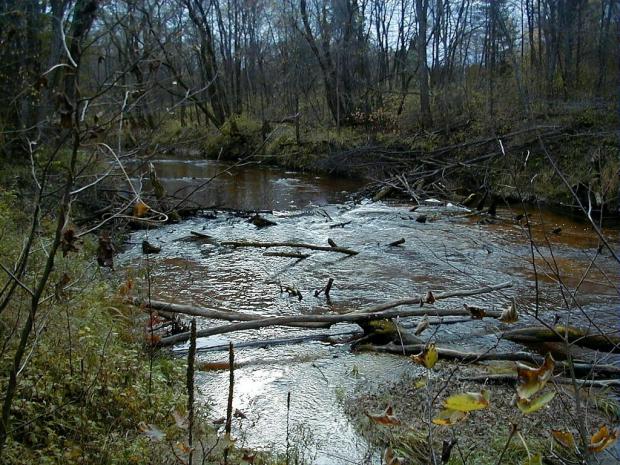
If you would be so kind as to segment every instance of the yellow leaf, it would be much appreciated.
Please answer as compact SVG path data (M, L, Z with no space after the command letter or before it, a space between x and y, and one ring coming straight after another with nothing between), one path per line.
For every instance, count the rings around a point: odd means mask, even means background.
M447 409L465 412L487 408L489 405L489 392L485 390L479 393L469 392L453 395L444 400L443 406Z
M456 410L446 409L440 411L438 415L432 420L433 423L439 425L451 426L464 420L468 417L469 413Z
M429 369L433 368L436 363L438 359L438 353L435 344L431 342L420 354L411 356L411 359L416 363L424 366Z
M517 363L517 370L518 380L517 393L519 398L524 399L529 399L544 387L553 374L555 363L551 355L547 354L543 363L539 368L532 368L523 364Z
M133 210L133 216L140 218L146 215L150 209L142 200L138 200L135 204Z
M549 391L533 399L517 398L517 406L523 414L529 414L537 411L543 407L551 401L555 396L555 392Z
M617 440L619 435L618 430L610 431L606 425L603 425L591 438L588 450L592 452L600 452L605 449L609 446L613 444Z
M572 432L563 430L553 430L552 428L551 433L555 441L563 447L571 449L575 447L575 440Z
M541 454L536 454L531 456L525 461L523 465L543 465L542 458Z
M414 384L414 388L419 389L427 385L427 379L425 378L421 378L417 380L416 380Z
M376 423L387 426L398 425L402 422L394 415L393 408L392 406L388 406L384 413L380 414L367 414L368 417Z

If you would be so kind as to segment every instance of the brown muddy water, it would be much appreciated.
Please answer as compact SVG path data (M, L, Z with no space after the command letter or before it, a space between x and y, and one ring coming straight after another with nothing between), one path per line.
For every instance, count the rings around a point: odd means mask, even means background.
M521 311L520 326L534 321L524 314L536 310L534 283L537 275L540 286L539 310L543 320L588 327L593 324L616 335L620 330L618 266L605 251L597 256L597 240L588 226L547 212L532 211L531 222L537 246L535 274L525 227L511 219L520 212L500 209L495 224L482 224L459 207L431 201L410 212L411 204L348 200L351 193L361 186L360 182L289 172L269 167L245 166L220 175L192 197L199 205L273 211L263 216L278 224L261 230L241 218L225 212L206 212L181 223L133 233L129 243L135 244L119 258L125 270L141 275L150 269L152 298L188 304L223 307L268 316L342 312L432 291L472 288L511 281L515 287L496 293L439 302L436 308L461 308L463 303L501 310L514 296ZM227 354L219 349L226 344L289 338L319 333L337 335L330 343L311 341L236 349L236 359L242 366L236 370L234 406L248 417L234 420L237 445L284 452L287 440L300 446L308 464L380 463L343 413L341 399L359 388L370 389L420 370L404 357L350 352L344 333L359 332L357 325L339 324L328 330L313 331L294 328L270 328L199 339L199 362L227 361ZM496 337L498 322L486 320L440 326L433 337L444 345L466 350L496 349L504 352L523 348ZM227 167L214 161L181 161L172 159L155 161L156 170L169 191L181 197ZM305 260L263 256L264 249L234 249L219 245L224 240L293 241L325 245L329 239L361 253L352 257L317 251ZM210 417L216 419L225 415L229 373L220 370L197 373L198 401L210 406ZM139 245L144 238L162 247L160 255L143 256ZM335 279L330 301L313 295L331 277ZM280 284L301 290L303 300L280 293ZM197 241L190 238L192 229L211 236L213 241ZM619 231L605 231L614 246L620 243ZM401 247L387 247L388 243L403 237L406 242ZM202 320L200 327L211 327L224 323ZM416 327L416 320L402 320L404 327ZM421 214L428 216L427 224L414 220ZM287 394L291 392L291 404L287 413ZM617 359L604 358L607 363L620 363ZM548 232L561 226L560 235ZM173 349L183 354L185 344ZM331 228L335 223L346 223L344 227ZM561 282L570 290L561 292Z

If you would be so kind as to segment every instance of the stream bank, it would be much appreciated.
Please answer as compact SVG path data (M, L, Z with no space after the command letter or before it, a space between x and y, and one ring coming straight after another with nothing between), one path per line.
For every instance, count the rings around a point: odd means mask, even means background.
M134 245L118 258L125 271L148 269L153 298L180 303L224 307L264 316L343 312L415 294L513 281L515 285L512 290L466 299L467 304L500 310L516 295L525 325L538 304L543 320L551 324L558 318L573 325L587 325L589 317L612 333L618 326L617 289L605 280L618 271L609 255L597 256L595 269L589 264L599 245L587 226L544 211L532 215L531 224L537 241L547 236L563 281L570 286L579 285L578 306L567 312L558 305L561 298L554 271L545 264L551 257L546 249L538 262L539 298L534 293L529 244L523 225L513 219L517 212L499 208L494 222L481 222L461 207L428 201L411 213L412 204L346 200L351 187L334 180L269 168L261 174L251 171L248 175L229 173L212 185L220 208L207 209L193 218L153 230L133 232L130 240ZM247 417L236 422L235 432L243 446L283 451L287 427L294 427L315 463L345 463L377 457L374 447L350 422L341 402L362 385L369 389L406 375L419 375L421 370L405 358L381 354L351 354L348 341L339 335L331 340L262 347L259 341L304 336L309 330L289 328L264 328L255 332L242 332L199 340L199 363L220 363L225 357L210 347L257 340L258 346L238 349L234 405ZM300 262L282 257L267 257L258 249L232 249L220 244L229 240L286 241L326 244L328 239L361 252L353 257L337 257L321 251ZM485 320L479 324L465 322L438 327L436 336L461 349L473 350L494 347L505 351L518 350L519 345L496 338L493 323ZM160 177L170 192L209 176L209 163L166 160L158 164ZM203 371L196 377L200 401L211 406L212 420L220 419L226 406L227 371ZM260 229L225 208L256 210L275 225ZM138 246L144 238L163 249L160 254L143 256ZM312 295L332 276L335 280L330 300ZM358 326L343 324L324 332L328 334L359 332ZM281 284L296 288L303 295L301 300L280 291ZM191 239L193 230L212 237L210 241ZM388 244L402 237L404 245L390 248ZM207 320L199 322L200 327L208 327L218 323ZM409 329L415 329L416 320L402 322ZM613 241L618 241L618 231L607 231ZM291 408L287 413L286 398L291 392ZM561 227L561 234L549 234L549 230ZM439 308L462 304L448 301ZM415 221L424 214L428 222ZM262 175L260 184L253 181ZM182 354L186 346L177 347Z

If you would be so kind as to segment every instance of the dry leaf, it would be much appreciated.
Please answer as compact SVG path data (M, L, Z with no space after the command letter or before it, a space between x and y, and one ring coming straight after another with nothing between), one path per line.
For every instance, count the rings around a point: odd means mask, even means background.
M176 410L172 411L172 415L175 421L177 427L181 429L187 430L189 426L189 420L187 415L182 414Z
M142 200L138 200L135 204L133 210L133 216L140 218L146 215L150 209Z
M479 307L474 306L470 306L466 304L463 304L465 310L469 312L473 320L474 319L482 319L486 316L485 310Z
M518 380L517 393L519 398L524 399L529 399L535 394L543 388L552 376L555 364L554 360L550 354L547 354L543 363L539 368L532 368L517 362L517 370Z
M539 410L550 402L554 398L556 393L552 391L549 391L537 397L532 399L520 398L517 399L517 406L523 414L529 414L535 412Z
M486 390L484 390L479 393L473 392L469 392L453 395L444 400L443 407L449 410L455 410L465 412L487 408L489 405L490 392Z
M133 287L133 281L132 279L128 277L126 281L119 288L118 294L123 297L125 297L129 295Z
M75 231L72 227L68 227L62 232L62 236L60 246L64 257L70 252L77 252L78 250L77 245L78 241L78 237L76 235Z
M144 422L139 422L138 427L139 431L153 441L160 441L164 440L166 436L164 432L163 432L156 426L152 424L147 424Z
M539 454L535 454L531 456L524 462L524 464L522 465L543 465L542 458L543 457Z
M411 356L411 359L416 363L424 366L429 369L433 368L436 363L438 359L438 353L435 344L431 342L420 354Z
M161 336L160 336L156 334L147 333L145 336L146 343L153 346L158 345L161 340Z
M396 456L392 448L390 447L389 447L385 449L383 456L383 461L385 465L400 465L404 463L404 459Z
M398 425L402 422L394 415L393 408L392 406L388 406L384 413L380 414L371 414L367 413L367 416L376 423L387 426Z
M431 291L429 290L427 293L425 300L426 303L431 304L435 303L436 299Z
M552 428L551 433L555 441L563 447L571 449L575 447L575 440L572 432L568 431L560 430L553 430Z
M194 448L190 448L188 444L186 442L182 442L178 441L175 445L178 450L183 454L188 455L193 449Z
M507 308L503 310L500 316L499 321L506 323L514 323L518 321L518 314L516 306L516 302L513 297L511 304Z
M438 415L432 420L433 423L438 425L451 426L464 420L468 417L469 413L456 410L446 409L440 411Z
M600 452L602 451L614 443L618 438L618 430L614 430L610 431L606 425L603 425L591 438L588 450L592 452Z

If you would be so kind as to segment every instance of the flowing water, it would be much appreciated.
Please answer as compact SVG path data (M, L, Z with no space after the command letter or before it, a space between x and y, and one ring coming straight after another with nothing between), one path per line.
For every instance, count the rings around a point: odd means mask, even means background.
M216 174L220 174L192 198L199 204L240 209L270 210L262 216L278 224L260 229L231 212L206 212L184 222L132 234L131 246L119 259L126 269L150 269L152 297L173 302L222 307L267 316L343 312L433 291L475 288L511 280L513 288L464 299L450 299L434 304L438 308L460 308L465 303L500 310L515 296L522 310L536 311L534 284L537 277L540 287L538 306L543 319L587 327L593 325L616 334L620 326L618 266L605 251L594 260L598 243L590 227L547 212L532 212L530 222L537 245L536 274L532 266L532 254L525 227L512 219L518 212L501 209L495 224L481 224L464 209L430 200L411 213L409 204L349 200L349 193L360 187L360 182L307 175L251 165L221 174L227 166L213 161L160 160L154 164L168 191L181 198ZM234 407L248 418L235 420L237 445L285 451L287 440L305 446L301 452L317 464L377 462L368 452L368 447L344 416L339 400L362 384L366 389L418 371L405 357L350 352L346 334L359 332L357 325L337 324L330 329L268 328L199 339L199 362L224 362L228 354L220 350L228 343L257 342L254 346L236 348ZM495 320L442 325L434 336L443 344L465 350L497 347L502 351L518 350L521 346L497 339ZM313 252L306 260L263 256L265 249L225 247L219 243L226 240L289 241L326 245L329 237L341 246L360 251L353 257L327 252ZM225 415L228 386L228 371L200 371L196 378L200 402L209 405L213 420ZM305 336L318 333L335 335L329 341L296 341L290 344L264 345L261 341ZM162 253L143 257L139 245L144 238L162 247ZM324 286L330 277L335 279L330 301L313 293ZM302 300L280 291L285 285L301 291ZM195 240L190 230L210 235L213 240ZM605 231L616 246L620 238L617 231ZM212 327L226 323L202 320L199 327ZM404 245L392 248L386 244L404 237ZM559 292L561 282L575 293ZM563 228L559 234L544 234L555 227ZM427 215L427 223L416 222L419 215ZM174 349L183 353L187 345L180 345ZM403 321L405 327L415 326L416 322ZM521 323L529 321L522 311ZM287 393L291 400L287 410Z

